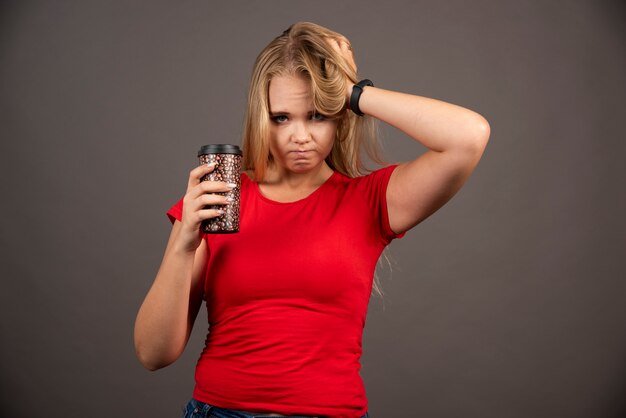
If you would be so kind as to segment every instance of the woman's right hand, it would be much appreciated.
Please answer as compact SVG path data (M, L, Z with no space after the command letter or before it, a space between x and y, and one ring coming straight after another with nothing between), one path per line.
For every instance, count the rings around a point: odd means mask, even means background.
M229 203L226 196L214 193L219 192L230 192L236 185L228 185L228 183L208 180L201 182L201 178L213 171L215 167L215 163L210 164L203 164L193 169L190 173L187 191L183 200L182 226L176 239L178 248L188 252L195 252L202 240L204 234L200 229L202 221L220 216L224 213L219 209L204 209L209 205L225 205Z
M207 249L207 243L203 241L203 233L200 229L201 221L219 216L218 208L227 203L226 196L218 194L232 190L225 182L200 180L214 170L214 166L204 164L193 169L190 173L187 191L183 199L183 211L181 221L176 220L172 227L161 265L153 283L137 315L134 333L135 349L140 362L150 370L155 370L173 363L183 352L192 330L195 319L201 305L209 255ZM217 209L204 209L208 205L216 205Z

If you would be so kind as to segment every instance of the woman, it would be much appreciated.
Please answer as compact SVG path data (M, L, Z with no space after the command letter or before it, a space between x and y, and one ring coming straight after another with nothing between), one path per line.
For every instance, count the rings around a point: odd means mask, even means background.
M226 183L199 180L215 167L201 166L191 170L186 195L168 211L173 227L158 274L138 314L135 329L136 353L144 366L152 371L174 362L185 348L202 300L206 300L210 331L196 369L196 388L184 416L242 417L277 416L315 416L356 418L368 416L365 391L360 374L361 339L376 263L384 247L436 211L459 190L479 161L489 137L489 125L481 115L453 104L358 83L351 45L344 36L312 23L296 23L263 50L256 61L251 82L243 144L245 171L241 176L240 233L204 236L199 229L201 221L221 215L218 210L203 207L227 204L224 196L215 193L232 190ZM379 163L372 120L376 118L397 128L430 149L414 161L385 167L363 176L362 150Z

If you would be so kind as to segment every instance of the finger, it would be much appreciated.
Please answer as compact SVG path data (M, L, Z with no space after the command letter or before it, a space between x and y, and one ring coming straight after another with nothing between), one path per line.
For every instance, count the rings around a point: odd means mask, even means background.
M205 194L198 197L197 201L201 208L202 207L212 205L227 205L233 202L233 198L222 195L212 194Z
M340 37L332 40L333 42L333 46L336 50L340 51L343 55L351 53L352 49L351 43L348 39L344 37Z
M336 51L340 53L341 53L341 47L337 39L333 38L326 38L326 42Z
M339 42L341 47L346 50L352 50L351 44L347 38L343 37L339 39Z
M328 38L327 41L336 52L345 59L348 64L357 72L357 67L355 62L354 57L353 51L350 42L344 37L340 38Z
M222 205L226 205L232 203L232 200L227 200L226 196L216 195L203 195L193 199L189 199L186 197L183 205L184 207L183 219L185 219L195 223L200 222L208 216L211 217L217 216L225 211L226 207L222 207Z
M197 212L198 218L200 221L217 217L221 216L224 214L224 210L220 209L203 209L198 211Z
M191 170L188 182L188 190L189 190L201 182L201 178L207 174L213 171L217 163L213 162L208 164L203 164Z
M220 182L207 180L201 182L188 191L188 193L192 198L196 198L202 194L211 193L225 193L233 190L237 185L233 183Z
M227 192L231 191L237 187L238 184L219 181L204 181L197 186L206 193L217 192Z
M354 52L351 44L347 38L342 38L341 43L342 50L344 54L344 56L351 65L355 70L356 72L356 65L354 59Z

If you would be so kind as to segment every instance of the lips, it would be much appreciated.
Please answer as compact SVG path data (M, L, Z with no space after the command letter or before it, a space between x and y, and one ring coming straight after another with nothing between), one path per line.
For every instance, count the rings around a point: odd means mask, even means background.
M309 150L294 150L296 151L291 151L291 154L295 156L297 158L305 158L313 151Z

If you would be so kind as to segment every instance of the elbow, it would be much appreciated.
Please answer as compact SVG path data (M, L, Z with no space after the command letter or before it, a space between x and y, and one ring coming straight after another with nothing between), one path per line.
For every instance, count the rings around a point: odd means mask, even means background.
M485 118L478 114L476 120L472 122L471 128L469 129L471 133L467 137L466 149L471 153L481 155L486 147L489 140L490 134L490 126L488 122Z
M138 356L139 361L144 368L149 371L156 371L164 367L157 362L156 362L137 353L137 358Z
M176 360L178 356L160 354L143 346L139 341L135 341L135 352L138 359L142 366L146 369L150 371L155 371L164 368L171 364Z
M153 372L165 367L167 365L161 365L154 363L150 363L142 362L142 364L146 370Z
M174 361L168 361L164 359L160 359L154 356L150 356L140 350L136 350L136 354L139 361L143 367L149 371L156 371L165 367L172 363Z
M479 140L484 144L483 149L485 145L486 146L490 136L490 125L488 122L484 117L480 116L480 119L478 123L477 122L478 127L477 128Z

